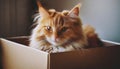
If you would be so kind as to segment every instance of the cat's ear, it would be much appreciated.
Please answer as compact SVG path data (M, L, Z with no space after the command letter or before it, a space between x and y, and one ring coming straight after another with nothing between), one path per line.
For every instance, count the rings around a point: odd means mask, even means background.
M43 7L40 2L40 1L37 0L38 10L38 11L42 17L49 17L49 14L45 8L43 8Z
M68 15L71 17L78 17L79 16L80 6L81 8L81 3L80 3L78 4L77 4L74 8L69 11Z

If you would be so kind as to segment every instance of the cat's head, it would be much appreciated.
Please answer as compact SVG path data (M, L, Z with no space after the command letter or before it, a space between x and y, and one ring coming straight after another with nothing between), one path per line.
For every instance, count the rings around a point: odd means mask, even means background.
M54 10L50 10L48 11L44 8L42 6L40 3L41 2L37 2L39 10L40 18L39 17L37 21L38 25L36 27L34 31L36 31L36 37L38 40L42 40L43 39L49 42L50 44L55 45L62 45L67 43L73 41L83 38L82 26L80 25L82 25L81 21L79 17L80 4L76 5L72 10L68 11L66 11L58 12Z

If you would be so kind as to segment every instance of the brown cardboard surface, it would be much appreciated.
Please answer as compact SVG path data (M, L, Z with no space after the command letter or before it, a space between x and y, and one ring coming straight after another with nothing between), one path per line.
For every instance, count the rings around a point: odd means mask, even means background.
M4 58L4 68L7 69L120 69L120 45L115 43L107 42L109 41L104 41L105 46L103 47L99 47L86 49L82 49L78 51L63 52L57 53L50 53L50 54L39 50L28 47L25 45L28 45L29 41L27 44L26 41L28 41L28 37L27 39L21 38L11 38L13 39L11 40L16 42L12 42L4 39L1 39L1 44L3 52ZM17 42L19 43L14 43Z
M33 49L29 47L27 47L23 45L16 43L3 39L1 39L1 44L3 51L3 56L4 60L3 58L4 64L4 69L47 69L48 64L47 60L48 62L48 53L43 52L35 49Z
M115 46L111 47L97 48L88 49L84 49L79 51L75 51L69 52L59 53L51 54L50 59L51 57L50 61L51 59L50 66L51 66L50 69L116 69L120 68L120 46L115 47Z

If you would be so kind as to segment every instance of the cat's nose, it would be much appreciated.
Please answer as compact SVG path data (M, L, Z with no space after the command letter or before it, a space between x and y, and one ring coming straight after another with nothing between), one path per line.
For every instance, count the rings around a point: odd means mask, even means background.
M60 41L59 40L57 37L53 37L53 41L56 42Z
M58 38L54 38L54 41L57 42L58 42Z

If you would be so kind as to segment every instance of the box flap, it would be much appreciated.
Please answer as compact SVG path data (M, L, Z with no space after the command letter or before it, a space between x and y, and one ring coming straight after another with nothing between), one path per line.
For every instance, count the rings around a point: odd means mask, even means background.
M16 43L3 39L1 39L1 44L3 52L3 56L4 60L3 59L4 63L4 68L7 69L47 69L48 53L43 52L32 48L30 47L29 47Z
M60 53L54 53L50 54L50 69L119 69L120 67L120 46L113 46L109 47L102 47L96 48L86 49L82 49L79 51L66 52Z

